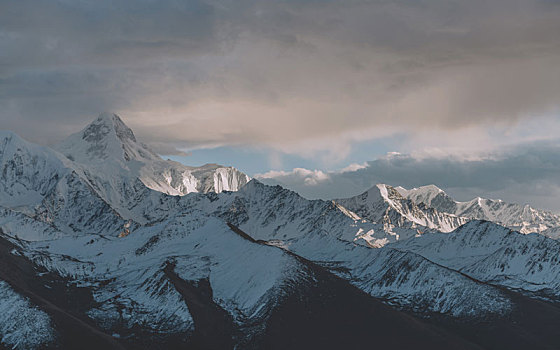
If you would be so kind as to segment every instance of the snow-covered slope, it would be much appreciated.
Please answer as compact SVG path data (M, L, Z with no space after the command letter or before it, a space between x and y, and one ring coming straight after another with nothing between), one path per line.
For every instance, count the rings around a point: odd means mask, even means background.
M326 233L313 233L287 243L285 248L298 254L323 265L369 294L385 300L390 304L421 313L436 313L450 315L457 317L484 317L494 314L507 314L511 307L511 301L500 291L492 287L473 280L457 272L432 262L414 253L396 250L389 245L380 249L373 249L355 245L341 240Z
M249 177L233 167L226 167L214 164L210 164L200 167L190 167L168 160L163 160L147 146L137 140L132 130L126 126L119 116L109 113L104 113L81 131L70 136L54 148L73 161L87 168L91 176L100 177L112 176L129 177L133 179L138 179L149 188L172 195L183 195L193 192L211 192L236 191L249 181ZM119 181L119 179L103 178L104 181Z
M145 226L134 226L130 235L123 239L115 239L116 231L101 230L92 236L66 237L40 245L43 238L57 236L47 224L35 224L36 236L30 235L25 217L6 212L4 231L11 236L35 241L27 258L46 268L77 281L112 281L101 288L94 294L99 301L112 300L108 305L102 305L89 313L104 326L134 327L131 322L113 317L115 309L126 309L131 318L148 326L156 324L163 318L187 321L189 316L159 310L159 304L178 300L171 290L162 297L155 290L169 290L169 285L156 283L162 280L162 264L171 256L177 261L176 268L181 269L181 261L190 266L190 273L198 273L200 278L212 278L206 273L197 272L192 266L207 266L210 253L192 257L192 247L212 238L211 247L221 246L222 255L232 249L228 240L232 234L226 234L225 239L217 234L225 229L204 229L209 216L223 222L231 222L254 237L287 248L313 261L343 262L338 266L352 272L349 281L374 296L389 299L394 303L407 308L462 315L474 309L480 313L504 311L502 307L477 307L464 296L475 295L480 299L488 295L487 289L455 273L446 271L427 261L421 261L410 253L397 260L416 268L401 271L404 277L390 281L383 278L398 253L382 254L365 246L381 247L402 237L413 237L417 231L399 227L387 232L383 224L375 224L362 219L331 201L308 201L295 193L277 186L267 186L253 180L237 192L199 194L195 193L182 197L171 197L138 188L127 195L133 207L117 207L117 213L129 212L144 219ZM236 310L252 310L247 302L224 297L222 307L235 315ZM433 284L433 274L448 276L437 281L445 291L435 304L434 293L438 284ZM236 269L242 255L241 251L230 258L226 266ZM235 288L226 285L223 292L245 297L249 292L235 292ZM190 244L185 234L189 231L202 232ZM189 257L175 259L179 254L176 250L184 245ZM172 226L177 234L172 236L160 232ZM255 311L246 311L235 318L246 318ZM166 330L185 331L189 328L173 328L171 323ZM235 281L257 278L252 274L246 278L236 276ZM498 292L490 300L505 300ZM413 281L416 288L408 287L402 281ZM469 290L470 294L458 295L457 290ZM87 208L77 203L76 209L86 212ZM464 305L464 309L451 309L450 305ZM507 305L507 301L491 303L487 305ZM143 281L144 289L136 288L138 281ZM269 276L271 265L263 263ZM272 265L284 269L286 264L276 263ZM460 289L450 289L446 286L460 285ZM118 260L107 260L106 252L113 252L108 256ZM68 193L73 194L74 186L69 186ZM235 270L231 270L223 275L234 275ZM349 249L349 253L343 257L339 254ZM100 179L97 187L105 186ZM213 287L221 282L214 279ZM298 275L293 270L288 276ZM170 247L162 250L158 245ZM153 260L156 253L160 260ZM127 262L127 255L134 257ZM243 271L252 271L248 266ZM130 292L123 292L131 286Z
M87 231L92 232L118 232L123 223L123 219L99 194L80 169L62 155L48 148L35 145L25 141L14 134L3 132L0 137L0 206L25 215L53 226L63 232L70 233ZM26 239L34 239L28 235Z
M1 343L16 349L31 349L44 347L54 341L54 337L55 331L48 315L32 304L28 300L17 293L5 282L0 279L0 335Z
M390 243L417 235L417 223L408 219L423 215L424 211L414 206L410 202L397 197L394 190L381 187L380 204L387 208L379 223L373 223L363 219L333 201L307 200L295 193L277 186L267 186L253 180L237 192L199 194L195 193L182 197L172 197L133 187L126 197L135 201L119 203L117 213L129 212L147 227L134 227L127 239L152 236L151 242L159 242L158 226L170 225L186 232L203 227L208 217L214 217L223 222L229 222L250 233L253 238L270 242L290 250L312 261L325 262L348 271L349 275L341 275L371 295L389 300L393 303L409 309L464 315L471 313L505 312L509 301L496 291L489 291L487 286L480 285L453 271L448 270L410 253L378 251L366 247L381 247ZM89 271L89 267L97 268L104 260L92 260L92 256L113 248L97 248L93 245L87 247L90 257L76 255L77 249L73 244L60 240L66 251L53 251L54 244L49 242L49 250L31 254L30 259L66 276L73 276L72 268L64 265L70 263L79 271ZM113 263L123 275L115 274L104 278L116 280L107 286L118 289L123 288L129 283L146 278L145 285L152 285L151 281L161 279L161 271L157 270L138 277L140 262L131 263L131 271L122 265L127 252L121 251L114 255L119 257L119 263ZM141 305L146 296L138 296L133 302L117 300L121 308L127 305ZM396 268L401 277L392 279L387 277L395 273L394 264L410 268ZM115 298L120 295L101 294L100 300ZM395 222L395 214L400 221L400 225L387 226ZM21 237L25 234L19 230L11 235ZM161 267L162 262L156 263L150 260L150 265ZM98 279L102 278L85 275L80 278ZM138 319L144 319L142 315L130 311ZM149 249L135 246L134 251ZM151 304L156 305L161 301L157 298ZM406 216L400 214L411 207ZM184 217L184 213L189 213L188 220ZM105 186L101 179L98 186ZM65 255L73 259L62 259ZM129 298L139 292L135 290ZM481 304L479 300L490 300ZM180 246L180 241L172 244ZM133 276L131 281L125 276Z
M437 211L471 219L492 221L522 233L530 233L534 232L538 233L547 234L547 230L555 228L560 227L560 216L543 210L538 210L533 208L528 205L522 205L511 203L507 203L501 200L485 199L479 197L467 202L460 202L456 201L439 188L433 185L430 185L408 190L401 187L396 188L399 193L404 197L409 199L418 204L422 203L429 207L436 209ZM553 230L551 230L549 236L556 237Z
M434 262L466 274L478 280L531 292L537 292L560 300L560 242L551 239L538 234L522 234L493 223L484 221L472 221L462 226L453 232L448 234L436 233L430 233L412 240L395 243L392 248L416 253Z
M181 297L165 276L164 269L167 263L173 263L175 272L184 280L208 280L213 290L214 301L233 315L235 320L240 323L259 317L272 306L282 289L281 285L299 277L299 268L296 261L278 249L256 245L238 236L221 221L198 214L173 219L158 225L140 228L125 238L108 237L104 238L94 235L67 237L53 241L36 242L25 245L25 255L36 263L92 289L98 306L88 311L88 315L95 320L105 329L113 331L131 332L134 327L143 327L154 332L178 333L192 331L193 321L186 305L181 301Z
M29 143L12 132L0 131L0 165L1 169L0 196L0 205L13 208L25 207L37 205L44 199L44 195L53 189L60 177L68 176L67 166L63 159L50 149Z
M276 186L268 186L253 180L238 192L222 194L218 196L187 196L182 198L187 211L200 210L232 223L255 238L291 251L305 258L331 268L356 286L373 296L389 300L396 305L417 311L447 313L457 316L508 312L509 300L498 291L470 279L456 272L437 265L415 254L396 251L387 246L387 250L367 248L374 246L380 247L399 240L399 236L412 237L417 231L404 228L395 228L395 232L386 232L383 225L372 223L356 217L331 201L308 200L289 190Z
M418 205L414 202L405 198L393 187L384 184L380 184L373 187L360 195L351 198L334 200L339 204L363 218L379 224L383 224L387 232L391 232L396 228L405 228L418 229L419 233L423 232L427 229L434 229L443 232L449 232L468 221L464 218L456 215L451 215L423 205Z

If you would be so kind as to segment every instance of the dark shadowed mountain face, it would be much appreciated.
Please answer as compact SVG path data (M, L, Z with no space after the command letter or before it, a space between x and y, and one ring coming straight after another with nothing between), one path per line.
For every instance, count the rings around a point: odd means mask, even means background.
M6 348L43 349L105 348L110 349L314 349L367 348L390 349L558 349L560 345L556 330L560 327L560 243L539 233L523 234L491 222L462 217L428 205L438 194L421 197L382 184L358 197L336 201L306 200L293 191L241 179L233 170L215 165L193 168L167 163L137 141L133 133L116 115L102 115L83 131L71 137L55 150L31 144L8 132L0 132L0 342ZM535 215L535 226L543 216Z

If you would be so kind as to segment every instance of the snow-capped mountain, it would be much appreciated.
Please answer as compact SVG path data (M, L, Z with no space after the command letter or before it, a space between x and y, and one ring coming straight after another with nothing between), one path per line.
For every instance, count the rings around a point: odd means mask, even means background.
M384 225L386 231L390 232L396 228L406 228L417 229L418 233L422 233L427 229L433 229L443 232L449 232L460 226L468 221L466 218L446 213L425 205L421 203L417 204L413 201L403 197L399 191L390 185L380 184L375 186L363 193L354 197L334 200L339 204L363 218Z
M279 186L267 186L253 179L231 191L220 191L214 176L221 168L211 165L186 170L197 181L195 191L177 197L161 169L184 169L165 161L136 141L133 133L115 115L103 115L80 133L72 136L54 150L32 144L7 131L0 134L0 295L0 309L5 311L0 333L3 346L30 348L84 348L84 338L92 348L313 348L370 347L374 335L376 346L383 348L460 349L499 348L506 342L509 349L530 344L535 348L556 348L560 341L543 331L560 324L553 303L560 300L557 265L560 252L557 242L543 236L518 234L493 223L473 221L461 226L470 219L439 211L404 197L397 189L381 184L360 196L338 201L309 200ZM25 325L15 314L37 320L33 325ZM539 306L539 313L527 314L526 310ZM227 173L222 180L229 181L237 175ZM178 170L177 177L183 183L185 175Z
M119 116L109 113L103 113L83 130L68 137L54 148L71 160L89 169L92 175L100 177L105 174L127 176L138 179L149 188L172 195L183 195L193 192L209 192L236 191L249 181L249 177L233 167L226 167L215 164L209 164L199 167L191 167L169 160L164 160L160 157L146 145L137 140L132 130L126 126Z
M554 233L560 225L560 216L547 211L534 209L528 205L522 205L511 203L507 203L501 200L485 199L479 197L467 202L460 202L456 201L439 188L433 185L430 185L408 190L402 187L397 187L396 190L404 197L411 200L417 204L423 204L440 212L454 215L471 219L492 221L522 233L530 233L534 232L538 233L547 234L551 237L557 238L557 234Z

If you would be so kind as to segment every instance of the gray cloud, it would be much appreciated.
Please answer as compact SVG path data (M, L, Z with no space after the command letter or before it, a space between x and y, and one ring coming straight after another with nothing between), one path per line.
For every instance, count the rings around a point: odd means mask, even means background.
M435 184L459 200L469 200L478 196L498 199L525 204L560 212L560 147L557 139L552 142L538 142L516 146L497 153L487 154L477 159L465 159L457 156L435 157L419 157L403 154L392 154L348 170L328 173L303 169L295 169L290 172L270 172L259 177L264 183L279 184L296 191L309 198L340 198L358 194L378 183L384 183L396 186L400 185L409 188L431 184Z
M396 133L416 135L439 131L449 133L456 129L506 126L537 115L558 113L560 96L560 9L557 2L540 0L400 1L222 1L48 1L1 1L0 7L0 127L14 130L30 140L49 144L80 128L100 111L110 110L120 113L144 140L159 144L166 143L192 148L216 145L262 145L286 152L312 156L318 151L330 150L337 157L344 157L352 143Z

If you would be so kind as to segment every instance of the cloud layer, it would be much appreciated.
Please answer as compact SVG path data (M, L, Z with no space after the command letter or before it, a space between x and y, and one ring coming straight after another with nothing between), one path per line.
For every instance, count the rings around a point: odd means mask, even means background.
M358 194L378 183L382 183L409 188L433 184L445 190L457 200L469 200L478 196L489 198L496 198L560 212L560 147L557 139L553 142L539 142L521 145L492 154L486 154L478 158L467 159L455 156L435 157L420 157L403 154L391 154L362 165L357 165L335 172L312 171L304 169L295 169L290 172L272 171L257 177L266 183L279 184L296 191L309 198L321 198L325 199L347 197Z
M439 134L447 147L466 130L483 134L493 127L505 127L536 116L558 116L560 93L560 3L551 0L393 1L316 0L264 1L145 1L36 1L22 0L0 2L0 120L2 129L11 129L34 142L51 143L80 128L99 112L109 110L118 112L144 139L166 150L170 147L257 146L309 157L327 151L332 158L343 159L357 142L400 133L415 141L414 147L423 147L429 137L431 145L440 146L430 135Z

